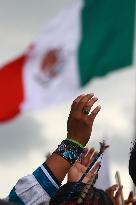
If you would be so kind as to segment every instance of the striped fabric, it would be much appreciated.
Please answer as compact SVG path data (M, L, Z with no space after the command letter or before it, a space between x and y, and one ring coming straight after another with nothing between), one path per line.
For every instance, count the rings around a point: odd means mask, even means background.
M33 173L33 174L26 176L18 180L18 181L15 186L11 191L8 198L9 198L9 201L14 203L24 205L22 204L28 205L32 205L30 204L36 205L44 203L44 204L48 204L49 201L51 197L53 197L59 188L60 184L61 185L57 180L51 171L47 166L47 165L42 166L38 167Z

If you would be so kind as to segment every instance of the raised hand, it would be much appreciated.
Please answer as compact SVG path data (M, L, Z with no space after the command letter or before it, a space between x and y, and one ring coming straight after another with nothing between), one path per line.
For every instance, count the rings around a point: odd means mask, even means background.
M91 109L94 104L98 99L98 98L93 95L95 94L88 94L86 95L81 95L76 98L73 102L70 113L68 118L67 125L67 137L71 138L77 141L83 145L84 146L86 145L91 135L93 123L96 116L102 107L98 106L94 109L91 112Z
M123 186L119 187L118 185L114 185L110 187L106 190L106 191L109 196L112 200L114 204L115 205L121 205L121 195L123 188ZM130 205L128 204L135 205L136 205L136 200L133 195L133 194L132 190L129 194L128 199L126 200L124 200L124 205Z
M135 205L136 205L136 198L134 198L132 190L129 194L128 198L129 199L125 200L125 205L130 205L128 204Z
M97 98L93 96L95 95L94 94L90 94L86 95L82 95L76 98L72 104L70 113L68 118L67 125L67 137L70 138L75 141L75 147L77 150L77 152L73 154L74 150L70 151L73 149L72 144L70 149L70 141L66 140L62 141L62 143L58 146L57 151L54 152L45 162L49 168L55 176L60 182L64 179L65 176L68 172L71 167L71 166L76 160L81 153L83 149L82 145L85 146L89 139L91 134L92 128L93 123L96 116L100 110L100 106L98 106L93 110L91 112L91 108L97 100ZM69 146L65 143L69 143Z
M120 187L116 184L114 185L113 185L106 190L106 192L112 200L114 205L121 205L120 201L121 195L121 194L123 187L122 186Z
M76 161L75 163L71 168L68 173L68 181L71 182L75 182L79 180L84 172L85 172L90 163L92 162L95 157L96 157L97 153L94 148L89 149L91 150L86 149L84 153L82 154L81 159ZM84 183L88 183L91 178L98 168L100 164L100 162L97 162L92 169L87 175L84 179L83 181Z

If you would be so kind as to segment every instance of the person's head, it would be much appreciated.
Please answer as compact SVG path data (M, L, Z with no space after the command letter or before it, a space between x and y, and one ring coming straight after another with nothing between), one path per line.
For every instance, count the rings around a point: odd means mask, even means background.
M131 149L129 163L129 173L133 181L133 182L135 185L136 187L136 138L133 143L133 147Z
M76 185L76 183L71 183L73 182L69 183L68 183L61 187L54 197L51 199L50 204L51 205L79 205L77 204L86 205L113 205L113 203L112 201L107 194L107 193L102 190L98 189L94 187L89 188L87 192L88 193L85 193L86 185L82 183L77 187L76 187L75 191L74 188ZM71 189L72 190L74 190L73 192L70 196Z

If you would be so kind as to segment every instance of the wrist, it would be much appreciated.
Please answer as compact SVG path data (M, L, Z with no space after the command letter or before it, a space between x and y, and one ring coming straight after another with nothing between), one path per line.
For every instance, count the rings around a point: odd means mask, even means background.
M81 139L81 136L75 136L77 137L74 136L73 138L72 134L67 133L69 134L67 134L67 139L72 140L76 143L80 145L82 146L80 147L85 147L88 141L87 141L82 137Z
M54 153L59 155L69 162L72 166L78 158L79 158L81 153L83 152L84 148L82 145L80 146L76 143L71 140L65 139L67 140L63 140L62 142L55 151Z
M73 143L77 145L83 149L84 149L83 143L82 145L79 141L78 141L74 139L73 139L69 136L68 135L66 140L68 140L68 141Z

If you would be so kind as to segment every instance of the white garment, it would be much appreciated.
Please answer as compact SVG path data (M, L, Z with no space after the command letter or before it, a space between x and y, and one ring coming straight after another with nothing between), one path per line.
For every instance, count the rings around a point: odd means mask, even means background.
M15 186L11 191L8 197L9 201L10 201L16 204L34 205L45 204L47 205L48 204L51 197L53 197L59 188L60 184L52 173L46 165L44 166L42 165L33 172L33 174L26 176L18 180L18 181Z

